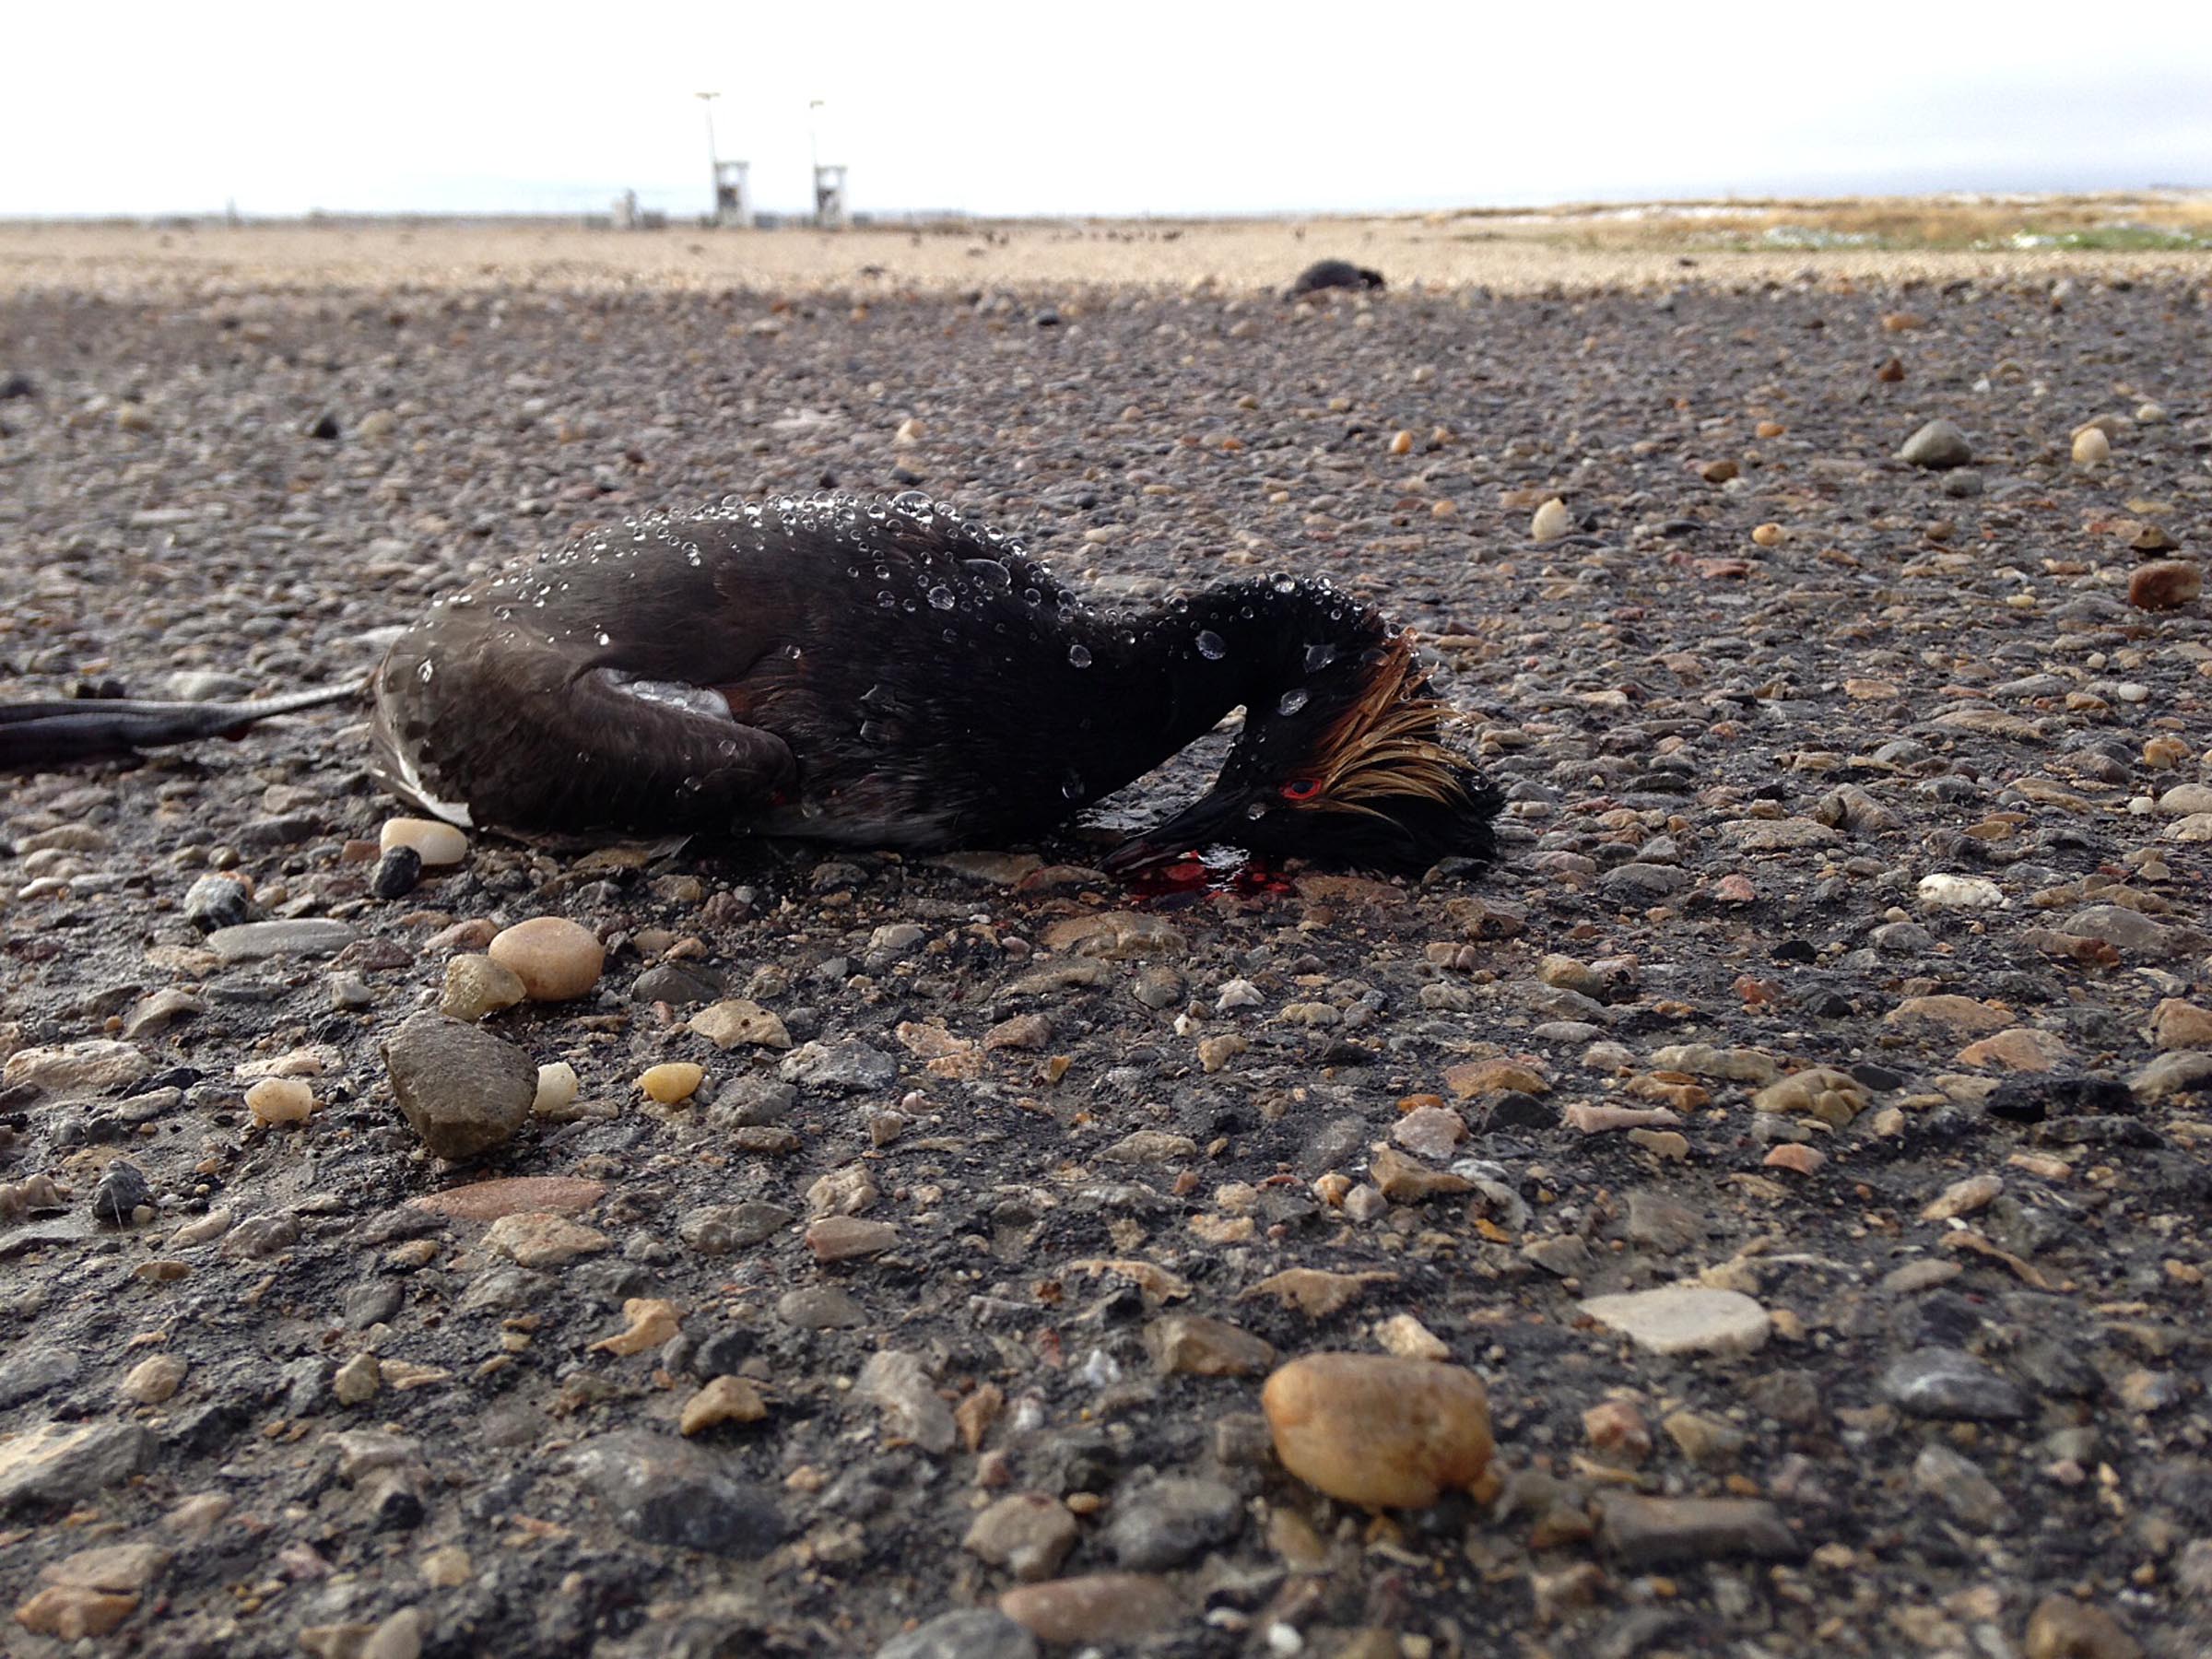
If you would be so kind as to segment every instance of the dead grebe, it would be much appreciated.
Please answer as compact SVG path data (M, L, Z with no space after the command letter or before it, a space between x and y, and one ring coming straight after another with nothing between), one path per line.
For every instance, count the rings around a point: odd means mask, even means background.
M715 830L916 850L995 845L1037 835L1152 769L1243 705L1245 724L1214 788L1196 804L1113 853L1108 867L1124 870L1216 841L1331 864L1417 872L1447 856L1490 857L1498 797L1441 738L1449 710L1431 694L1407 636L1326 583L1278 575L1226 583L1135 613L1096 611L1010 539L912 491L888 501L824 494L647 517L508 569L441 604L393 646L373 679L377 775L401 798L452 822L525 832ZM136 705L112 705L105 749L233 729L219 712L167 739L143 723L134 738L118 725ZM64 757L7 742L39 721L0 724L0 758L20 764Z

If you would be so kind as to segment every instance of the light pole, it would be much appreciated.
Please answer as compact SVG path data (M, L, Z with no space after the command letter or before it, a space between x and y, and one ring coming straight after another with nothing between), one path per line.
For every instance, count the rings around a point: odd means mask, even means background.
M721 214L721 174L712 112L712 104L721 95L715 91L703 91L694 94L701 101L704 109L710 156L711 197L714 218L719 220Z
M809 100L809 124L810 166L818 174L819 164L818 150L818 112L825 105L825 100L819 98Z

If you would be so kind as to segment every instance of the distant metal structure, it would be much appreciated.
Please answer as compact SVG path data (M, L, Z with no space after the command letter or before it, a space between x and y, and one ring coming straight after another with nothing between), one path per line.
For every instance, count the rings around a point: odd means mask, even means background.
M712 121L712 103L722 95L717 91L704 91L694 94L704 105L712 188L712 224L725 228L750 228L755 221L749 185L749 162L745 160L724 160L720 158Z
M841 229L847 226L849 218L846 193L846 167L841 164L816 164L815 169L815 216L818 228L828 229Z
M749 162L745 160L718 160L715 165L715 205L714 222L720 227L749 229L754 225L755 216L749 186Z
M846 194L846 167L842 164L822 164L819 159L819 112L825 108L825 100L814 99L808 101L809 150L813 176L816 226L820 229L834 229L845 228L849 219Z

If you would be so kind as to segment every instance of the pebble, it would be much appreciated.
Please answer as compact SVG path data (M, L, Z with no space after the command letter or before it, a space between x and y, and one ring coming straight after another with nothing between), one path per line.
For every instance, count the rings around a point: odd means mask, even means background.
M1529 535L1532 541L1540 544L1551 542L1568 534L1572 528L1571 518L1564 501L1555 497L1546 500L1535 509L1531 520Z
M999 1611L1046 1644L1134 1643L1171 1625L1182 1616L1182 1600L1166 1580L1147 1574L1104 1572L1012 1588L999 1596Z
M1692 1354L1743 1355L1763 1347L1773 1329L1771 1315L1756 1300L1737 1290L1675 1284L1653 1289L1598 1296L1579 1303L1582 1313L1628 1336L1643 1351L1666 1357Z
M246 1090L244 1100L256 1123L264 1125L296 1124L307 1122L317 1104L312 1089L307 1083L297 1078L269 1077L257 1082Z
M13 1406L75 1379L81 1365L76 1354L61 1348L41 1347L19 1349L0 1362L0 1409Z
M2103 429L2096 426L2088 426L2074 435L2071 446L2071 460L2077 467L2092 468L2108 463L2112 455L2111 442Z
M781 1540L787 1526L773 1494L734 1477L713 1453L687 1441L643 1430L617 1430L582 1441L568 1454L571 1468L623 1532L649 1543L747 1559L762 1557Z
M1982 1174L1965 1178L1951 1184L1940 1196L1922 1208L1921 1218L1924 1221L1941 1222L1975 1212L1986 1206L2004 1192L2004 1182L1999 1176Z
M873 1659L1040 1659L1036 1637L1000 1610L973 1608L950 1611L888 1641L877 1650Z
M804 1234L806 1246L818 1263L829 1264L880 1254L897 1246L900 1232L894 1224L849 1216L826 1216L809 1223Z
M2029 1618L2022 1642L2024 1659L2142 1659L2143 1648L2105 1610L2081 1603L2063 1594L2053 1593L2039 1602Z
M128 1160L119 1159L108 1165L94 1186L88 1206L96 1220L105 1226L121 1229L135 1225L143 1218L138 1212L150 1206L154 1195L150 1182L142 1169Z
M1989 878L1939 873L1923 877L1916 888L1921 904L1930 909L1972 911L1998 908L2006 902L2002 889Z
M456 1160L477 1157L502 1146L527 1119L538 1088L537 1068L523 1050L476 1028L435 1013L413 1015L384 1041L383 1055L398 1108L427 1149L438 1157Z
M525 999L525 988L519 975L487 955L463 954L448 959L438 1012L451 1018L473 1024L492 1014L516 1006Z
M1186 1566L1208 1549L1230 1543L1242 1529L1245 1519L1243 1501L1236 1490L1216 1478L1167 1476L1119 1498L1104 1534L1104 1544L1119 1566L1135 1571L1162 1571Z
M529 1110L531 1116L554 1117L564 1112L576 1099L580 1090L580 1081L572 1066L565 1062L553 1062L537 1066L535 1086Z
M1947 419L1938 418L1927 422L1912 433L1899 453L1899 458L1909 465L1928 469L1940 469L1968 465L1973 459L1971 447L1963 430Z
M1492 1446L1487 1393L1476 1374L1456 1366L1374 1355L1322 1352L1291 1361L1270 1375L1261 1395L1278 1458L1291 1474L1332 1497L1368 1508L1420 1508L1431 1504L1446 1490L1473 1488L1488 1469Z
M527 999L537 1002L563 1002L584 996L596 985L604 967L605 948L593 932L566 918L541 915L506 928L493 937L488 948L490 959L512 971L522 983Z
M975 1517L962 1541L962 1547L992 1565L1005 1569L1021 1583L1037 1583L1053 1578L1082 1535L1079 1524L1064 1503L1042 1492L1016 1492L996 1500Z
M80 1502L105 1488L118 1485L147 1465L157 1450L152 1435L135 1424L99 1422L85 1424L45 1423L0 1440L0 1514L31 1504L66 1505Z
M2131 573L2128 585L2128 602L2140 609L2157 611L2174 609L2200 599L2203 592L2203 571L2201 565L2187 559L2161 559L2140 565Z
M139 1049L131 1043L102 1040L91 1040L62 1045L17 1049L0 1066L0 1085L35 1089L58 1101L108 1093L137 1081L151 1073L152 1065Z
M712 1379L686 1401L679 1415L680 1433L689 1438L724 1423L751 1423L767 1417L767 1406L756 1386L745 1378L721 1374Z
M525 1268L557 1267L606 1251L613 1242L605 1234L554 1213L523 1212L505 1215L491 1223L482 1237L485 1247Z
M863 1092L890 1088L897 1078L898 1064L890 1054L861 1041L829 1042L808 1041L792 1052L779 1065L778 1076L783 1082L839 1093Z
M589 1351L608 1353L619 1357L630 1357L661 1347L679 1333L680 1316L675 1304L664 1299L633 1298L624 1300L622 1312L627 1325L620 1332L589 1345Z
M1878 1383L1883 1395L1900 1408L1915 1416L1978 1421L2009 1421L2026 1415L2028 1403L2017 1385L1960 1350L1932 1345L1901 1355L1883 1371Z
M331 1379L332 1393L342 1406L350 1407L367 1403L381 1392L382 1384L382 1367L377 1355L364 1352L354 1356L337 1367Z
M2212 1050L2212 1009L2183 999L2170 997L2160 1001L2153 1009L2150 1020L2150 1034L2155 1045L2163 1050Z
M118 1385L118 1393L125 1399L139 1405L159 1405L174 1396L189 1371L185 1361L172 1355L159 1354L142 1360L129 1371Z
M359 931L347 923L327 918L255 922L220 927L207 935L206 943L224 962L234 963L295 957L316 958L335 955L357 941Z
M747 999L718 1001L689 1018L687 1029L711 1041L718 1049L725 1051L742 1044L786 1051L792 1047L792 1040L782 1020L775 1014Z
M1631 1571L1662 1566L1738 1559L1796 1559L1805 1553L1805 1547L1771 1502L1753 1499L1663 1498L1609 1490L1598 1496L1599 1537L1608 1554Z
M957 1428L950 1407L938 1394L935 1384L918 1355L885 1347L871 1355L863 1366L854 1385L854 1397L880 1407L889 1432L912 1441L932 1454L942 1455L951 1450L957 1438Z
M402 898L414 891L419 882L424 865L420 856L411 849L404 846L386 851L380 858L370 877L370 890L376 898L387 900Z
M1228 1322L1201 1315L1178 1314L1160 1317L1145 1329L1144 1343L1161 1375L1182 1373L1210 1377L1259 1375L1274 1364L1276 1351L1270 1343Z
M225 875L210 875L196 878L187 890L183 903L184 918L204 932L233 927L247 923L253 912L252 887L241 877Z
M455 866L465 862L468 854L468 839L458 828L441 821L417 818L396 817L385 821L379 831L379 850L386 855L398 849L409 850L418 858L420 867L435 869Z
M2010 1507L1998 1488L1972 1462L1939 1441L1924 1444L1912 1468L1914 1489L1939 1501L1959 1522L1984 1533L2009 1529L2012 1521Z
M688 1100L700 1087L705 1076L702 1066L688 1062L671 1062L651 1066L637 1078L637 1087L650 1099L661 1104L677 1104Z

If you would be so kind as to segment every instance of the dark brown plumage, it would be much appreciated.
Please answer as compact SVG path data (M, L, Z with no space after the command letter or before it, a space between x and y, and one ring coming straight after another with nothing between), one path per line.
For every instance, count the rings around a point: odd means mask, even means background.
M1451 712L1431 694L1405 634L1324 582L1277 575L1226 583L1135 613L1096 611L1011 540L911 491L888 502L830 494L658 515L594 535L513 567L439 605L392 647L372 682L376 772L397 796L452 822L523 832L708 830L919 850L998 844L1035 837L1152 769L1243 705L1247 718L1215 788L1194 806L1112 855L1123 869L1215 841L1339 864L1418 871L1445 856L1489 857L1497 797L1443 740ZM41 747L28 736L39 721L0 722L0 762L29 764L231 730L251 717L343 691L179 714L173 706L115 704Z
M655 517L571 545L446 602L393 648L375 682L379 771L394 792L441 816L525 830L710 829L914 849L999 843L1034 836L1151 769L1245 704L1247 726L1217 789L1174 826L1116 856L1125 865L1209 840L1340 861L1418 869L1446 854L1488 855L1495 800L1440 740L1444 712L1412 665L1409 645L1375 614L1324 584L1278 576L1228 584L1137 614L1096 612L1014 542L912 493L888 502L824 495Z

